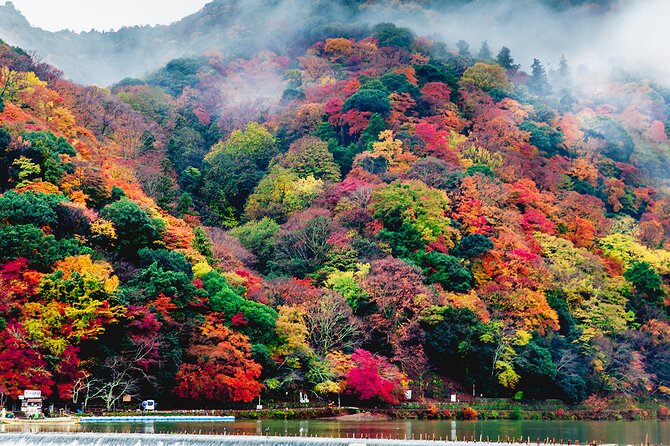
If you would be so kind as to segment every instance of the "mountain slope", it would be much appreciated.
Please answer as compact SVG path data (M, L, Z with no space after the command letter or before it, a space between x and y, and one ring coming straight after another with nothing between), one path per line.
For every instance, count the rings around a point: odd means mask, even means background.
M670 191L668 187L670 93L654 83L628 80L587 88L592 79L563 60L559 70L548 72L538 59L529 74L519 69L509 49L472 51L460 41L456 48L385 22L372 28L369 35L325 38L302 50L304 42L279 53L266 50L240 58L209 54L174 60L145 78L118 82L111 91L64 81L53 68L36 62L19 49L0 44L0 192L0 391L14 400L24 387L40 388L52 401L116 405L122 394L163 395L173 406L242 407L258 397L284 402L303 391L326 404L339 394L348 405L398 404L409 387L416 398L443 399L455 392L468 393L473 386L490 396L586 401L598 418L609 399L637 407L638 398L667 399L670 392Z

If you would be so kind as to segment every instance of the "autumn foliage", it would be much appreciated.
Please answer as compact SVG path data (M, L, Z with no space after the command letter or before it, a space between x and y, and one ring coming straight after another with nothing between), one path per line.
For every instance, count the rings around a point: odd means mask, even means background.
M250 345L247 337L239 333L235 333L225 326L216 324L210 327L209 323L201 328L204 343L196 343L189 349L188 354L194 358L194 362L182 364L176 376L177 385L174 392L179 396L199 400L234 401L248 402L257 397L263 386L258 380L261 373L261 367L250 358Z
M611 395L668 397L670 218L667 92L651 84L611 82L606 93L586 94L574 87L584 78L562 79L523 73L504 51L499 63L478 59L388 23L363 32L330 37L284 53L262 51L244 58L210 55L177 59L142 80L125 80L107 90L68 82L10 46L0 45L0 299L0 398L16 399L25 387L40 389L51 401L119 407L123 394L146 396L165 392L165 406L243 406L259 396L285 402L302 392L326 402L338 395L350 404L398 404L411 389L415 398L441 398L469 387L473 379L486 395L560 398L572 404L588 398L595 406ZM474 420L478 413L465 406L458 416Z

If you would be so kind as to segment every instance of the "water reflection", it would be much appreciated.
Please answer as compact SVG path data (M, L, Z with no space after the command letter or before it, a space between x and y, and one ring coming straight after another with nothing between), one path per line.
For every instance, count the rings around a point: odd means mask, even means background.
M154 434L155 432L154 426L154 422L148 421L149 422L144 422L143 431L141 432L145 433Z
M140 433L224 434L288 436L349 438L420 439L452 440L475 439L505 440L511 438L529 440L534 444L539 438L542 442L547 438L558 441L579 440L582 445L591 442L614 444L641 444L647 437L650 444L670 444L670 421L641 421L637 422L615 421L537 421L533 420L515 421L511 420L461 421L423 421L413 420L379 421L293 420L242 420L234 422L173 422L103 423L53 426L35 425L0 425L0 432L78 432Z

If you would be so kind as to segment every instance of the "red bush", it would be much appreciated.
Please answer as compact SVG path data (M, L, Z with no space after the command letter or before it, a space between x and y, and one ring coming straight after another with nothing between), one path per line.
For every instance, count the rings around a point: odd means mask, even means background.
M464 420L477 420L478 418L478 412L474 409L468 406L461 408L462 415Z

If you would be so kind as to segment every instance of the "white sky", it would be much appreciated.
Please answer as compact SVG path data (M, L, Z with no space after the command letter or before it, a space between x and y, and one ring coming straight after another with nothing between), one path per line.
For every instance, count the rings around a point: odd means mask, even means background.
M106 31L124 26L141 25L168 24L197 11L211 0L11 0L17 10L21 11L31 24L47 30L54 31L69 29L76 31L88 31L94 28L101 31Z

